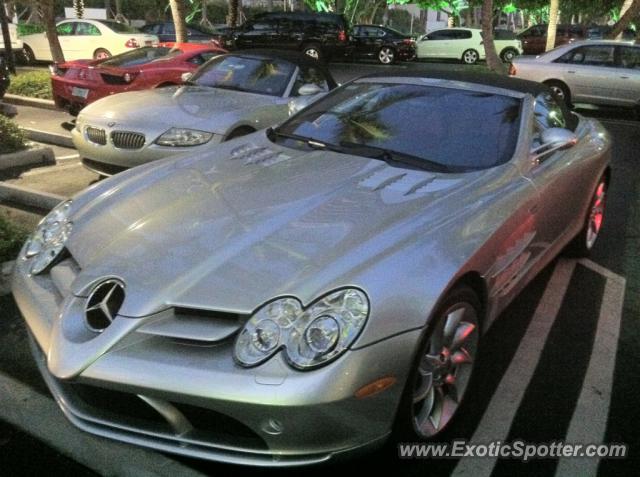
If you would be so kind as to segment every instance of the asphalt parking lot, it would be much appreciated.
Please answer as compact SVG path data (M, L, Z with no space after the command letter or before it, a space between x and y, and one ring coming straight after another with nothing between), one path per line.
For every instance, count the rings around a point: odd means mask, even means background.
M635 475L640 464L640 418L638 377L640 373L640 158L640 123L624 112L579 109L582 114L600 119L614 138L613 172L605 224L591 260L560 259L551 264L495 322L482 341L477 373L461 413L441 440L465 439L477 443L499 440L544 443L562 441L586 444L627 443L631 453L624 459L569 458L536 460L525 463L515 460L483 458L399 460L397 448L389 444L379 452L343 463L304 470L307 475L324 475L328 472L376 472L392 463L398 475L470 476L553 475L563 476ZM72 447L61 453L44 433L34 439L21 430L20 415L9 425L6 408L20 405L20 396L9 383L18 381L30 394L32 402L53 403L29 355L25 331L11 296L0 297L0 376L9 377L2 389L6 406L0 406L0 469L11 469L11 475L26 475L50 470L50 466L79 475L117 473L112 467L102 467L83 457ZM66 196L73 195L99 178L83 169L73 150L57 149L58 165L15 172L0 178L4 181ZM206 474L247 473L245 469L184 458L160 456L175 464L176 473L194 471ZM19 122L32 121L62 133L69 118L65 113L47 113L46 121L37 122L39 112L19 107ZM373 64L341 64L331 66L337 81L344 82L354 76L387 69ZM25 224L37 219L38 213L4 207L3 213L22 216ZM393 71L428 69L434 64L414 64L393 66ZM254 470L252 474L297 475L300 471ZM79 432L81 436L78 446L105 442ZM45 458L40 461L29 458L33 452ZM153 458L154 453L146 453L139 459ZM460 68L454 63L445 68Z

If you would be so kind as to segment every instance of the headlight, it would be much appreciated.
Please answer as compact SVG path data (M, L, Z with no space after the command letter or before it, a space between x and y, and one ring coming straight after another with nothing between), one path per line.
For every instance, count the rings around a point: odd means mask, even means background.
M243 366L252 366L264 362L284 347L288 363L299 369L308 369L318 366L336 358L344 352L355 340L364 326L369 312L369 304L366 295L358 289L349 288L334 292L318 300L306 309L295 298L284 298L269 303L256 312L246 324L236 340L235 349L236 360Z
M178 128L171 128L160 136L156 141L157 145L176 147L195 146L207 143L213 136L213 134L208 132L190 129Z
M72 201L65 201L54 208L38 225L35 231L28 240L23 249L23 258L31 260L30 272L33 274L38 274L45 270L60 254L64 248L72 229L72 224L68 218Z

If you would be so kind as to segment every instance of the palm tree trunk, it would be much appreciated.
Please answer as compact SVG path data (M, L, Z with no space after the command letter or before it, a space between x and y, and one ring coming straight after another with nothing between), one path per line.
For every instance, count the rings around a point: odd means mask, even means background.
M57 34L55 17L54 6L54 0L42 0L40 3L42 10L42 14L47 38L52 56L53 62L61 63L65 61L64 56Z
M545 51L549 51L555 47L556 36L556 32L558 20L559 0L550 0L549 15L549 21L547 33L547 39Z
M176 42L181 43L187 43L187 33L185 15L186 17L185 5L184 0L170 0L170 4L173 20L175 26L176 38Z
M611 32L609 33L608 38L613 39L619 39L622 35L623 31L628 27L630 23L640 12L640 0L625 0L621 10L621 16L617 22L614 25Z
M232 27L236 27L238 22L238 18L239 0L229 0L228 13L228 25Z
M483 41L486 57L486 62L489 69L497 73L504 73L502 64L497 54L493 37L493 0L483 0L482 9L482 31Z
M8 24L7 11L6 11L4 3L0 2L0 21L1 31L3 38L3 46L5 54L6 64L9 70L12 74L16 74L15 66L14 61L14 54L12 48L10 34Z

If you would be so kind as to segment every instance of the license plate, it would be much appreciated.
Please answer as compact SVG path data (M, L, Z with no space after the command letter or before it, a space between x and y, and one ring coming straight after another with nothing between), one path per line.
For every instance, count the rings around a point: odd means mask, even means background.
M89 90L84 88L73 87L72 90L72 96L83 98L83 99L87 99L89 92Z
M146 40L145 42L145 46L152 46L153 42L152 40Z

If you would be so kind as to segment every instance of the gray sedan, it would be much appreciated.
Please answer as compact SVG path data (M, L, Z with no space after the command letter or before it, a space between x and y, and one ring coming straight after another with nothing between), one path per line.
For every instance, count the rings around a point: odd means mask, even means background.
M439 438L463 405L483 333L536 274L564 249L584 256L593 248L602 224L609 177L610 139L599 122L569 113L544 85L510 78L431 72L429 76L367 77L342 86L278 126L227 142L200 153L140 166L106 180L56 208L42 221L17 258L13 294L31 332L33 352L45 379L67 417L81 430L174 453L234 463L285 466L324 462L344 454L381 445L394 428L408 440Z
M316 61L297 53L252 51L219 56L202 66L189 80L187 85L116 94L97 101L84 108L78 117L71 136L86 168L107 176L150 161L188 152L194 153L221 142L273 125L287 118L290 112L299 109L334 88L336 84L327 70Z
M640 112L640 45L613 41L584 41L567 44L537 57L522 57L514 59L510 68L510 75L521 78L545 83L560 97L564 98L567 104L576 103L588 103L600 105L608 105L629 108L634 108Z

